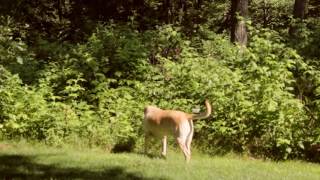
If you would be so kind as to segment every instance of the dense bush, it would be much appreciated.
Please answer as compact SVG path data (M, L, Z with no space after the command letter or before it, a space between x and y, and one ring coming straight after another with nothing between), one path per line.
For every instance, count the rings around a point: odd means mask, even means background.
M241 152L247 152L257 155L281 159L291 157L303 157L305 145L319 142L319 125L318 112L319 102L315 100L312 105L314 123L310 125L310 114L305 110L304 101L295 97L299 82L296 77L297 73L306 74L310 72L317 74L311 65L306 64L296 52L284 44L280 35L270 30L252 30L250 46L242 51L233 45L224 37L213 33L203 26L199 30L199 35L191 38L185 37L183 31L172 26L160 26L153 30L137 32L132 24L126 25L99 25L87 41L74 45L66 43L60 44L39 40L40 45L30 48L21 40L11 39L10 33L1 35L1 53L8 56L2 56L0 74L0 133L2 138L24 138L42 141L52 144L70 143L101 146L111 150L120 145L131 151L143 136L141 124L143 117L143 107L150 103L160 107L188 111L195 105L202 105L204 99L208 98L213 106L214 112L211 118L196 122L196 130L195 141L199 147L211 152L222 146L226 150L235 150ZM39 68L34 70L35 76L25 76L23 68L27 63L36 64ZM23 44L23 52L10 47L16 43ZM15 71L11 67L11 63L21 63L21 68ZM320 79L313 75L315 83ZM319 87L313 90L318 95ZM309 127L314 127L314 131L310 132ZM28 82L21 81L28 78ZM23 58L23 64L19 57Z
M250 47L244 52L238 54L237 58L225 60L223 63L238 73L238 84L232 92L233 97L231 102L227 106L228 108L232 107L231 111L227 113L219 113L224 116L222 122L216 121L217 125L223 127L222 135L229 131L230 136L222 141L229 141L242 150L247 149L251 151L261 151L265 154L272 154L281 157L286 157L286 155L291 154L293 148L297 148L295 152L302 150L304 133L302 129L305 119L305 113L303 109L303 104L295 98L293 92L295 80L291 71L302 63L301 59L292 49L284 47L283 44L265 39L271 39L272 32L266 31L264 39L258 36L253 34ZM221 138L212 138L216 141Z

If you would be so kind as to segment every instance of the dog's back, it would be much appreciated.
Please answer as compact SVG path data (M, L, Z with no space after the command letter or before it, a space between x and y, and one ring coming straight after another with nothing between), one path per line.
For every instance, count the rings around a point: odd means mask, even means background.
M177 131L178 126L183 120L187 120L188 118L186 113L180 111L168 110L163 110L157 107L153 106L147 106L144 111L144 124L145 130L151 133L156 136L161 136L174 133Z

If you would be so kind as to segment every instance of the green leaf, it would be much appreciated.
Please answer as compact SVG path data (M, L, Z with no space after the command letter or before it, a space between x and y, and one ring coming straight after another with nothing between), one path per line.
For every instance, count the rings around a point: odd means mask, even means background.
M16 59L18 63L22 65L23 63L23 58L19 56L17 56Z

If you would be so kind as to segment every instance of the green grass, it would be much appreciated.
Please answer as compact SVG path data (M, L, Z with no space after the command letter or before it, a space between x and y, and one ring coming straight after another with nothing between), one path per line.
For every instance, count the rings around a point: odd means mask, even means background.
M49 147L41 144L11 143L7 145L0 144L0 179L112 179L116 180L125 179L157 180L174 179L190 180L213 179L217 180L222 179L233 179L237 180L242 179L248 180L249 179L257 180L284 179L293 180L297 179L316 180L320 179L320 165L297 161L275 162L257 160L241 157L211 157L197 153L193 154L192 160L189 164L185 164L182 154L170 150L166 160L157 158L152 158L139 154L130 153L124 154L111 154L95 149L77 149L68 147L58 148Z

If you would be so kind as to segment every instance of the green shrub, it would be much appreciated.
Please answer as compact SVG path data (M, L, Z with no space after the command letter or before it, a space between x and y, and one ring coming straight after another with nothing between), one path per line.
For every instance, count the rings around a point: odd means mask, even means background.
M199 35L191 38L185 37L181 30L172 26L163 26L142 33L134 30L129 26L110 24L112 25L98 27L86 42L75 45L64 44L67 50L45 41L42 42L43 48L35 48L24 56L30 57L30 62L36 62L36 56L32 57L32 51L48 56L47 60L31 79L33 83L26 85L5 62L0 71L0 133L3 138L23 138L37 140L56 145L67 143L103 147L114 151L139 149L143 138L142 120L144 107L151 104L167 109L175 109L189 112L195 106L203 105L204 99L209 99L213 106L213 114L209 119L196 121L195 126L195 143L207 152L214 152L219 146L226 151L230 150L279 159L303 156L307 145L319 143L319 114L317 110L320 104L317 99L319 92L317 70L314 65L306 64L294 50L286 46L279 34L269 30L251 28L251 42L247 49L240 50L223 36L213 33L204 27L199 27ZM305 78L314 85L311 92L315 95L309 103L298 95L300 81L297 77ZM3 61L20 56L19 52L14 52ZM56 53L50 53L46 47L54 48ZM18 69L19 75L24 73ZM3 54L7 53L2 47ZM312 123L308 121L312 118Z
M32 83L33 79L37 76L37 68L39 68L39 64L34 58L34 54L28 51L28 47L26 43L22 39L21 37L16 37L18 36L14 34L19 30L12 19L10 17L6 17L0 16L0 64L8 70L13 73L18 73L23 82L28 83ZM35 73L29 73L33 71Z
M178 75L184 75L180 78L187 81L188 86L181 89L186 90L191 87L189 94L203 91L205 96L212 96L215 109L215 121L206 121L211 124L201 125L200 136L206 136L202 139L209 139L203 144L209 144L213 147L216 145L230 146L234 149L240 151L250 151L251 153L272 156L278 158L286 158L290 155L295 156L300 156L303 148L303 142L306 135L306 129L303 130L306 117L302 102L295 98L294 91L295 79L292 72L297 66L303 64L301 58L294 50L287 48L277 40L272 41L267 39L278 38L271 32L267 31L263 34L259 34L265 38L253 35L249 48L243 52L235 51L233 46L229 45L229 49L224 56L229 58L218 60L210 60L210 57L215 58L215 54L221 54L223 53L218 46L227 47L226 41L215 41L211 43L210 40L203 42L205 50L203 51L206 59L198 61L193 56L186 64L181 67L178 65L171 66L177 68ZM213 62L220 65L217 67L213 66ZM191 78L189 78L198 71L200 72ZM204 72L211 75L209 76L203 73ZM203 77L199 79L196 77Z

